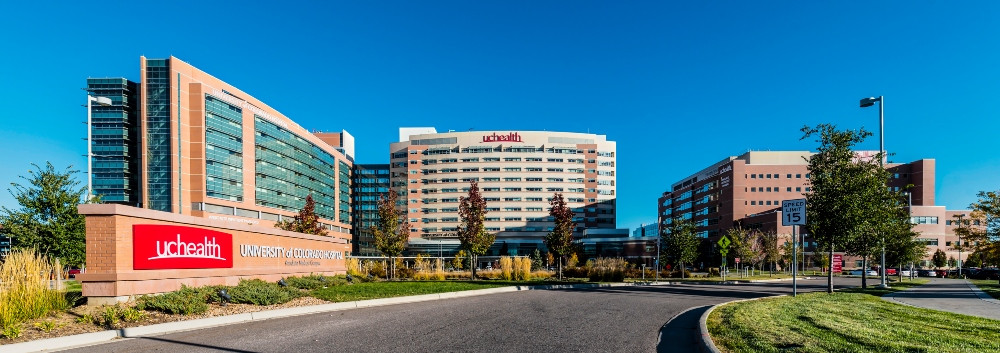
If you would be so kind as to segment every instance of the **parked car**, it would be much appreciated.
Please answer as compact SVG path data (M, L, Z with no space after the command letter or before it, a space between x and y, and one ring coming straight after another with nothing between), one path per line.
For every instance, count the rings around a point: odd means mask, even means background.
M72 267L67 272L68 278L76 278L76 275L82 273L82 271L80 268Z
M878 272L874 270L870 270L864 271L860 269L856 269L858 270L853 270L849 272L850 275L855 276L861 276L862 272L866 272L867 277L868 276L878 276Z
M886 275L889 276L893 276L897 275L897 269L893 268L887 268L886 271Z
M905 277L909 277L911 274L912 270L908 269L902 269L898 271L899 275Z
M919 276L924 277L938 277L937 271L930 269L924 269L919 271Z
M993 268L984 268L986 269L981 269L969 275L969 278L975 279L986 280L1000 280L1000 270Z

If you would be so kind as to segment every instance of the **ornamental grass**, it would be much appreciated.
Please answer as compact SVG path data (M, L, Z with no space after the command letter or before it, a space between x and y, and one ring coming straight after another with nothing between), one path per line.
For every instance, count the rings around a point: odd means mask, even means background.
M11 326L18 325L26 321L41 317L54 310L66 310L69 305L63 292L50 289L50 277L54 272L52 263L43 255L39 254L33 249L13 250L0 265L0 328L6 329Z

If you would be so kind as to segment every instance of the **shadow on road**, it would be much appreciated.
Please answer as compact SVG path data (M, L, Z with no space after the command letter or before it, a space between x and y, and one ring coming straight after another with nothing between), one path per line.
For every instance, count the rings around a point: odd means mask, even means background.
M705 305L688 310L673 318L661 327L656 352L659 353L665 353L682 352L686 353L702 351L700 328L700 318L712 305Z
M229 348L217 346L195 343L182 341L163 338L155 337L139 337L138 340L148 340L161 342L195 347L208 349L216 351L234 352L245 353L254 353L253 351L249 351ZM179 351L183 349L182 347L175 348Z

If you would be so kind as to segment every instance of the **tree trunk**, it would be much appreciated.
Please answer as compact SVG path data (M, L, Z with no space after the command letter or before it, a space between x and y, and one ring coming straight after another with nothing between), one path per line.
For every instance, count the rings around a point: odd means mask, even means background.
M831 241L829 253L829 269L828 274L827 293L833 293L833 274L832 270L834 267L833 260L834 262L834 255L833 257L834 247Z
M559 280L562 281L563 279L563 258L561 255L559 258L558 270L559 274Z
M684 269L684 263L682 260L680 263L681 279L685 278Z
M471 271L471 278L472 280L476 280L476 271L478 267L478 262L477 258L478 256L470 253Z
M868 258L867 256L863 256L862 263L862 269L861 273L862 277L862 289L867 289L867 276Z

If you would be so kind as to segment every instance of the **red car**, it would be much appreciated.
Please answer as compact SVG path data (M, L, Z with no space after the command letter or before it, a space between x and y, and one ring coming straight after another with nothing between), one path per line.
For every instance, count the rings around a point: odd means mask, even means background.
M67 273L68 273L68 278L75 278L77 274L83 273L81 272L83 271L79 268L77 268L73 267L75 268L70 268Z

